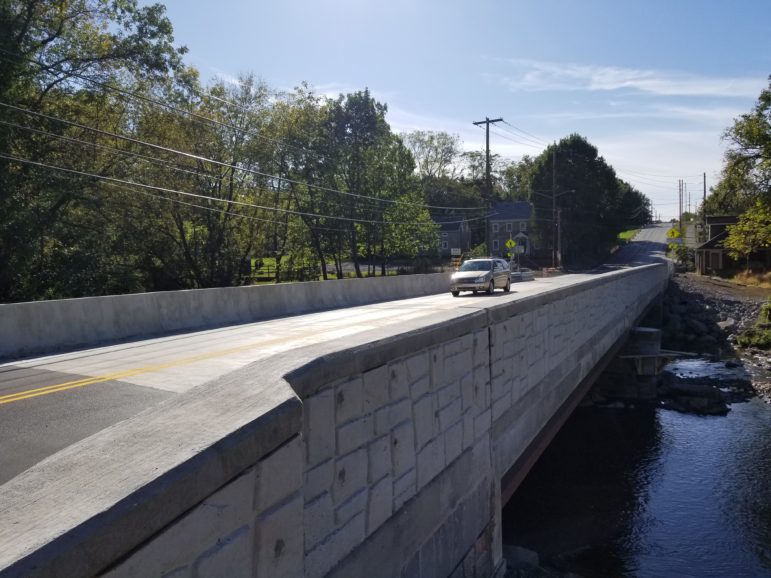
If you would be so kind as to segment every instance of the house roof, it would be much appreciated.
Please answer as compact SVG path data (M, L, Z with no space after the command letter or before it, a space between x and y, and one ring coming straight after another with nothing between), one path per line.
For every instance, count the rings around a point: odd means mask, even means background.
M734 215L709 215L705 218L708 225L730 224L734 224L738 222L738 216Z
M490 221L496 221L529 220L532 213L532 206L529 202L523 201L501 202L492 203Z
M434 220L440 227L440 231L444 231L446 232L453 231L457 231L463 228L465 223L467 223L467 221L463 216L453 216L435 217Z
M723 250L722 242L728 236L728 231L722 231L722 232L696 248L697 251L702 250L707 250L716 249Z

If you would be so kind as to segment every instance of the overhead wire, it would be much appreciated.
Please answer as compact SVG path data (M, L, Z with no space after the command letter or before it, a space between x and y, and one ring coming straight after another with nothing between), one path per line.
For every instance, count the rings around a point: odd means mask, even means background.
M517 140L511 136L508 136L505 134L497 132L495 129L491 128L490 130L491 134L494 134L500 138L502 138L519 145L526 146L538 149L540 149L543 147L521 140Z
M164 102L134 92L128 91L74 72L67 72L68 75L118 93L127 96L162 107L182 115L188 116L195 121L202 121L247 134L284 146L305 152L326 159L329 156L305 148L292 145L278 139L274 139L235 125L221 122L201 114L184 110ZM259 173L264 176L304 185L318 190L368 199L374 202L392 203L401 202L389 199L382 199L303 182L264 173ZM429 209L440 210L450 210L477 211L478 207L433 206L411 203L416 206L423 206ZM33 59L27 58L25 60L38 66L45 72L49 74L55 74L52 70L44 67L41 63ZM210 94L214 98L244 111L249 111L245 107ZM119 135L110 135L119 138L123 138ZM0 48L0 52L9 52ZM58 119L62 122L69 122L62 119ZM230 166L238 170L244 169ZM59 74L66 74L60 70ZM167 149L168 153L174 149ZM186 154L178 150L179 154ZM209 162L218 162L209 159ZM33 110L28 112L36 114Z
M196 112L188 111L151 97L117 87L105 82L100 81L78 73L69 71L62 71L60 66L56 66L60 70L53 70L53 66L47 66L32 58L24 58L27 62L39 66L43 72L50 75L63 74L89 83L95 86L157 106L161 107L181 115L189 117L195 121L231 129L283 146L308 153L317 156L326 158L327 155L301 147L289 144L284 141L263 135L258 132L217 120ZM0 48L0 52L11 54L6 50ZM0 56L2 60L10 61L10 59ZM200 93L190 87L193 92ZM212 95L212 98L222 99ZM249 110L245 108L241 110Z
M87 177L119 184L164 192L189 197L202 199L239 206L244 206L279 213L293 214L299 216L314 217L360 223L410 225L415 226L425 224L416 222L376 221L378 220L328 215L261 205L230 199L225 199L152 185L107 176L49 164L0 153L0 157L6 160ZM470 219L463 219L467 221L481 219L486 217L479 217ZM454 221L458 224L463 221Z
M542 140L538 138L533 136L526 132L518 129L506 121L504 119L503 124L505 126L499 126L500 129L521 139L523 139L539 147L540 148L544 148L548 146L548 143L546 143Z
M316 190L364 199L374 203L400 204L406 204L423 208L439 210L451 210L478 211L480 207L458 207L427 205L420 203L414 203L391 199L382 199L308 183L299 180L268 173L251 168L239 166L209 158L197 154L179 150L127 136L100 129L10 104L0 101L0 106L20 112L61 123L77 128L93 132L105 136L122 140L164 152L177 155L197 161L210 163L214 165L248 173L274 180L308 187Z

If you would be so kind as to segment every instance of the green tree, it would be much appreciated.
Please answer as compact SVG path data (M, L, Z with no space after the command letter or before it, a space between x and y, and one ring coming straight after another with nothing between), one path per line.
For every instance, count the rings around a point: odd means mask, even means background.
M341 188L361 196L350 196L346 198L344 215L349 219L347 223L349 256L354 265L357 277L362 277L360 263L360 235L362 226L358 219L363 208L362 197L370 197L374 196L370 186L369 173L378 158L378 151L390 136L390 128L384 119L387 109L386 105L379 103L370 95L369 89L340 97L331 103L328 126L332 139L332 147L327 156L334 162Z
M525 154L519 162L514 162L510 163L503 168L501 175L500 184L503 191L502 197L506 200L517 201L525 201L529 199L533 184L536 166L536 159Z
M102 266L116 260L108 253L112 244L93 231L105 229L104 183L98 179L60 169L84 173L120 171L120 161L113 153L105 154L104 144L88 126L104 130L124 127L127 117L126 99L106 89L107 84L128 89L133 79L151 83L179 69L184 49L174 50L171 25L160 4L139 8L135 0L76 0L52 2L33 0L6 0L0 3L0 121L6 123L0 131L0 153L23 160L0 159L0 290L0 301L14 301L50 297L77 296L115 286L105 278Z
M404 143L411 152L415 160L417 173L422 181L448 177L452 178L456 176L458 170L457 163L461 154L460 137L443 132L422 131L418 130L404 135Z
M737 224L727 226L728 234L722 245L728 250L729 255L738 260L742 258L746 259L746 269L749 274L751 254L762 248L771 247L771 204L763 200L757 200L754 206L741 215Z
M753 110L737 118L732 126L722 136L729 145L724 157L724 165L720 181L707 198L706 211L713 214L738 214L753 206L756 200L768 201L771 197L771 76L769 76L769 86L762 91Z
M530 199L534 206L535 218L533 233L537 244L553 256L560 249L565 266L584 266L592 263L605 254L614 243L617 236L626 226L628 221L642 202L642 196L630 192L629 187L623 187L615 172L598 153L597 149L582 136L574 134L547 148L534 162L531 195Z

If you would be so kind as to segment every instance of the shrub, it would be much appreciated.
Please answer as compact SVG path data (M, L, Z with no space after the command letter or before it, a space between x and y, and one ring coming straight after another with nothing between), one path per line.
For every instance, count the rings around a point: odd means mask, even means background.
M771 328L767 327L761 327L757 326L746 329L742 334L738 336L737 341L740 346L746 348L750 347L764 350L771 349Z
M742 347L749 347L766 350L771 348L771 300L762 306L757 320L755 326L749 328L740 334L737 339L737 343Z

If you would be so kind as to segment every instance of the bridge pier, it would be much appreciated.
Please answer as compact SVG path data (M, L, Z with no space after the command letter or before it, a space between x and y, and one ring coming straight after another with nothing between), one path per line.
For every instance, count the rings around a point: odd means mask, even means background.
M619 353L600 377L590 395L592 400L596 402L611 399L633 401L651 401L656 398L658 377L664 359L661 348L661 329L648 327L635 327L630 331L628 339Z

